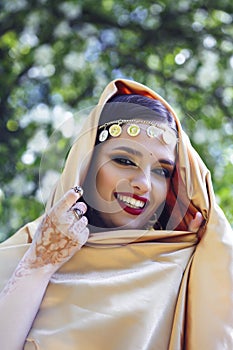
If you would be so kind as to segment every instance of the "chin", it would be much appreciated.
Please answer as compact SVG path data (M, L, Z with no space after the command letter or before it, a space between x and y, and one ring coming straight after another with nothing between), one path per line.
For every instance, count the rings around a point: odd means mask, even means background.
M105 213L101 215L99 212L99 217L101 220L102 227L108 229L120 230L133 229L143 229L146 224L148 221L148 219L144 217L143 219L139 217L140 216L130 218L125 216L124 213L120 212L122 213L118 213L115 215L110 215Z
M119 223L121 222L116 223L118 224L113 225L115 229L123 230L128 229L142 229L144 227L145 223L143 222L144 223L140 222L139 224L138 220L134 219L130 220L132 221L124 222Z

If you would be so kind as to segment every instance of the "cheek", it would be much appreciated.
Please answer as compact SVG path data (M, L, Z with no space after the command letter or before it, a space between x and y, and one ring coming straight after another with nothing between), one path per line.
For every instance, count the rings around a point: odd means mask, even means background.
M162 178L160 179L156 179L153 183L152 192L153 190L153 198L156 203L161 204L166 199L169 186L170 181Z
M96 187L97 191L101 196L102 197L106 199L107 198L111 195L115 187L115 178L112 173L108 165L101 167L98 172L96 178Z

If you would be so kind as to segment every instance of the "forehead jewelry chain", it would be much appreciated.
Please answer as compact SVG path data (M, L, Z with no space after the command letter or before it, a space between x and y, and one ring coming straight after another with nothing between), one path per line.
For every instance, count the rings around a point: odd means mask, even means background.
M151 121L144 120L124 119L118 119L120 120L115 120L102 125L97 129L102 130L99 135L99 141L104 142L109 136L114 137L119 137L122 132L122 126L120 125L126 124L130 124L126 130L128 135L132 137L136 137L140 134L141 130L140 126L137 124L144 124L149 125L146 130L147 136L151 138L155 138L161 135L163 140L165 144L175 143L177 141L176 132L175 130L168 126L163 124L155 123Z

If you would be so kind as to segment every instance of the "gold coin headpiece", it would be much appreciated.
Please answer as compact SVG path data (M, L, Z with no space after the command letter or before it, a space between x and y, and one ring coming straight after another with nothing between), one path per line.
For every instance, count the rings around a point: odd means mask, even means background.
M177 134L176 130L165 124L160 123L160 124L152 121L146 120L124 119L117 120L111 121L102 125L98 128L100 132L98 138L99 142L103 142L108 139L109 136L114 137L119 137L122 132L122 124L129 124L126 131L129 136L134 137L140 134L141 130L140 126L137 124L143 124L148 125L146 129L146 133L148 137L153 138L159 137L161 135L162 139L165 144L169 144L177 142Z

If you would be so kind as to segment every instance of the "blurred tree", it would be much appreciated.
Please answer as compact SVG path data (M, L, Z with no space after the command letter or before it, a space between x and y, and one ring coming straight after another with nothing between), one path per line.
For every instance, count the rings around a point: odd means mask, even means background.
M233 94L233 5L231 0L214 1L168 0L152 1L126 0L122 1L106 0L68 0L2 0L0 6L0 114L0 164L1 168L0 183L0 211L1 217L0 240L4 239L14 232L18 227L38 216L43 211L43 202L62 168L64 156L67 152L72 139L72 117L81 118L84 110L96 102L104 86L111 80L117 77L123 77L136 80L149 86L158 92L173 105L190 137L194 146L205 161L212 173L216 195L229 220L233 223L233 212L231 201L233 194L232 176L233 172L233 112L232 108Z

